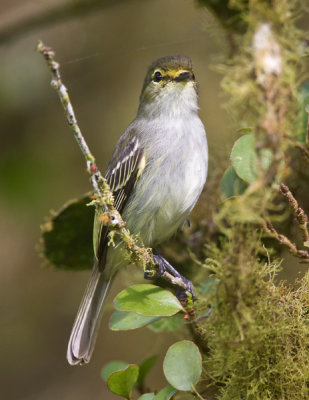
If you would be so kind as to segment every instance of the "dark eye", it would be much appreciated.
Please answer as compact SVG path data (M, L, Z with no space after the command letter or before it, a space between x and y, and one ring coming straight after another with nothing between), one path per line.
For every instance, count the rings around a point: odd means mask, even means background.
M154 74L153 81L158 82L162 80L162 75L160 71L156 71Z
M195 76L193 72L192 77L192 79L195 80Z

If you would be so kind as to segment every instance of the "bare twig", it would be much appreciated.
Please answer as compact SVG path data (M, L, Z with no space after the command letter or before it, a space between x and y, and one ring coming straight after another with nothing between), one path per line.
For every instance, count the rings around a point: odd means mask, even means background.
M304 239L304 243L309 241L308 223L308 217L304 211L301 207L300 208L297 201L294 197L289 189L286 185L282 183L280 186L280 191L287 199L297 222L298 226L302 233Z
M309 241L308 222L308 218L303 209L299 207L298 203L287 186L283 182L280 186L280 191L287 199L290 207L295 217L295 220L299 229L302 233L304 240L304 246L309 247ZM268 219L263 225L265 231L277 239L279 243L287 247L291 254L298 258L300 263L309 263L309 251L305 250L298 249L295 243L291 242L285 235L281 234L277 231Z
M57 92L63 107L68 123L72 129L76 140L86 160L87 170L90 175L91 182L97 198L95 201L96 207L103 207L104 213L100 218L103 223L108 226L111 233L115 233L120 236L125 245L130 261L143 268L145 272L153 271L154 274L157 269L157 265L153 259L152 250L138 245L136 240L125 227L125 223L120 214L114 206L114 200L108 184L98 168L96 164L95 158L91 152L84 138L77 122L73 107L70 100L67 89L62 82L60 72L60 65L54 59L55 54L51 48L46 46L40 41L37 47L37 51L42 54L46 61L52 77L51 85ZM165 272L162 277L173 284L183 289L187 289L185 283L180 279L174 277L170 274Z
M305 146L300 143L296 142L295 145L301 152L303 157L305 161L309 162L309 144Z

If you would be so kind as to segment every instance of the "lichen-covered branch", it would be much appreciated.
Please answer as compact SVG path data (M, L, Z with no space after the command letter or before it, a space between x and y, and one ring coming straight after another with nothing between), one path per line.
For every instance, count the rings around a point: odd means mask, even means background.
M46 61L52 76L51 85L57 92L63 107L68 123L73 131L76 140L86 160L87 168L96 197L95 204L104 208L104 214L100 217L103 223L109 227L110 232L118 235L125 244L129 260L135 264L142 267L146 271L154 274L157 268L156 264L153 258L151 249L138 245L136 240L125 227L125 223L120 214L114 206L114 200L108 184L98 168L94 157L89 148L79 127L69 96L67 89L61 80L60 65L55 60L55 54L51 48L46 46L40 41L37 47L37 51L42 54ZM164 273L162 277L174 285L178 286L183 289L186 289L184 282L174 277L168 273Z
M105 212L110 211L113 215L113 223L117 222L119 226L123 226L123 222L121 223L116 209L112 209L113 197L105 180L97 167L95 159L90 150L80 130L68 93L67 89L62 82L60 72L60 65L54 59L55 54L50 47L45 46L40 40L37 47L37 51L43 55L46 61L52 76L51 85L57 92L63 107L68 123L73 131L76 140L86 160L88 173L90 174L92 186L102 205L104 206Z

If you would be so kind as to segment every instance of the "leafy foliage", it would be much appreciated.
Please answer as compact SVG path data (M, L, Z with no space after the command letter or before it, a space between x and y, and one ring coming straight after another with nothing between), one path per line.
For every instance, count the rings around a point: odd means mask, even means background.
M153 393L146 393L144 394L137 399L139 400L153 400L155 396L155 394Z
M117 361L115 360L105 365L101 372L101 377L102 375L103 380L107 382L108 379L111 374L115 372L120 370L124 370L128 365L129 364L123 361Z
M220 187L223 200L231 197L238 196L244 193L248 186L248 184L237 175L233 166L229 166L225 172L222 178Z
M176 389L171 386L167 386L158 392L154 398L154 400L167 400L171 399L171 398L177 391Z
M109 389L114 393L119 395L124 398L128 399L132 399L132 392L135 386L140 392L144 392L145 379L148 374L156 362L157 356L151 356L143 361L139 366L132 364L128 364L122 361L112 361L103 368L102 373L102 377L107 383ZM169 400L177 391L173 386L167 386L158 392L157 394L153 393L144 393L138 400Z
M153 367L157 359L157 356L155 355L153 356L152 356L143 361L140 365L140 370L138 378L137 383L141 388L143 388L145 379L149 372Z
M177 314L176 315L168 317L163 317L156 320L152 322L148 325L148 328L155 332L169 332L174 331L181 328L182 327L184 323L184 319L183 315Z
M43 247L42 252L46 261L54 267L67 270L75 270L92 269L93 255L92 236L94 212L94 207L87 206L91 201L89 194L79 199L75 199L68 202L57 212L53 212L52 214L42 226L42 241Z
M107 383L108 387L112 392L121 396L129 400L133 399L132 398L132 391L135 384L138 378L139 370L139 366L131 364L127 366L124 370L120 370L112 373L108 378Z
M257 153L254 134L249 134L241 137L236 141L234 145L232 150L231 157L232 164L236 173L241 180L248 183L251 183L258 179L259 176L262 176L269 167L271 163L272 157L272 152L268 149L261 149L261 157L259 160Z
M141 315L134 312L119 311L115 311L112 315L109 324L110 329L116 331L127 330L139 328L149 324L157 319L157 317L147 316Z
M191 391L201 375L202 369L201 355L197 346L193 342L184 340L173 344L169 349L165 357L163 365L164 373L169 383L178 390L185 391Z
M130 287L120 292L114 300L115 308L120 311L131 311L146 316L171 316L183 309L180 303L174 295L170 292L157 286L148 284L138 284Z

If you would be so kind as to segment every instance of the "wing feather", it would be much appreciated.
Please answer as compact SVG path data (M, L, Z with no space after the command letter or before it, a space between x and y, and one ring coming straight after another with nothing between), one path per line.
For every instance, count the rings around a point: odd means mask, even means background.
M140 175L141 171L145 165L144 152L140 145L137 136L132 136L124 147L119 156L113 158L108 167L105 177L114 196L114 207L121 213L129 198ZM94 221L97 226L93 234L99 236L94 238L94 242L98 244L97 249L95 249L96 256L98 260L100 269L103 269L105 264L106 248L108 240L108 228L101 223Z

